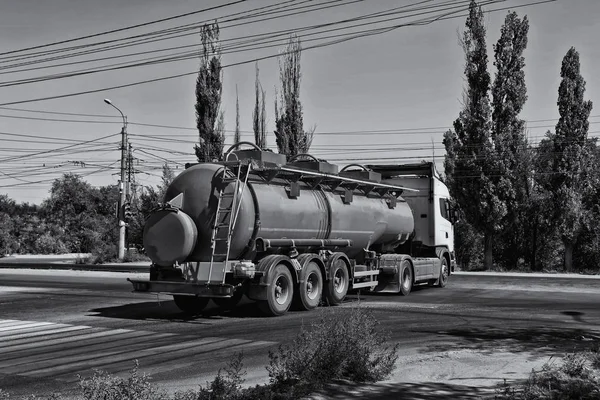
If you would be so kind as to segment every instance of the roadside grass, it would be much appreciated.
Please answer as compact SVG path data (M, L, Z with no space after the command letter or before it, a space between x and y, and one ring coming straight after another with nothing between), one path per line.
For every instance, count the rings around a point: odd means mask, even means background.
M80 399L89 400L280 400L300 399L323 388L327 384L339 381L359 383L372 383L388 378L394 370L398 354L398 345L388 345L389 333L382 330L377 320L366 310L359 305L347 310L339 308L335 314L324 309L312 312L320 314L316 322L302 329L289 345L281 345L275 350L269 352L269 364L266 368L270 378L267 384L243 388L245 372L242 353L235 353L224 368L220 369L214 379L197 389L170 394L153 383L150 375L140 373L137 360L126 378L119 377L100 370L95 370L93 376L86 378L79 376ZM38 400L58 400L63 398L58 393L43 397L29 397ZM12 399L0 389L0 400Z
M510 385L506 381L497 388L495 399L500 400L584 400L600 400L600 351L598 345L593 350L584 352L568 354L560 363L554 362L549 362L543 365L539 371L533 370L528 378L524 383L516 385Z

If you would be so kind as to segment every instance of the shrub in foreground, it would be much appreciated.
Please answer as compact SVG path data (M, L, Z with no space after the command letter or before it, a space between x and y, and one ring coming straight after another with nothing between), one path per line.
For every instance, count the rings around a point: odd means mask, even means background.
M136 359L135 364L128 377L124 379L99 370L95 370L93 376L89 378L83 378L79 375L79 387L85 400L120 400L124 399L131 400L158 400L166 398L165 393L157 389L155 385L151 384L149 375L145 374L139 374L138 369L139 365Z
M388 334L382 331L377 320L364 309L356 307L349 310L338 309L334 312L322 310L318 321L309 327L304 327L291 344L279 346L276 351L269 351L270 364L266 367L270 378L269 384L246 388L241 387L244 381L243 356L240 352L233 356L226 367L219 370L216 378L195 390L190 390L169 395L152 383L149 375L139 373L137 360L128 378L121 378L96 369L90 378L79 377L79 386L84 400L233 400L264 400L297 399L319 390L325 385L336 380L345 380L358 383L380 381L390 376L398 356L398 346L387 346ZM60 395L53 395L49 400L60 399ZM0 400L5 392L0 389Z
M513 387L504 382L503 386L497 390L496 400L577 400L581 399L592 400L600 400L600 352L586 352L567 355L561 364L547 363L538 371L534 370L524 384Z
M374 382L385 379L391 374L398 356L398 346L386 346L389 335L380 329L378 321L363 308L356 307L347 312L335 313L321 311L320 320L308 329L303 328L291 345L280 345L276 352L269 352L270 364L267 368L269 373L272 390L276 393L294 396L306 394L321 388L324 384L337 380L346 380L359 383L366 382Z

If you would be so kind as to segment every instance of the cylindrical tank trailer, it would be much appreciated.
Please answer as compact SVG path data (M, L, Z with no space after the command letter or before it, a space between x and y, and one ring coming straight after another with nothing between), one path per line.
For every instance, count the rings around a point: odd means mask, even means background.
M253 257L252 240L257 238L266 239L342 239L351 241L351 245L340 250L352 259L371 245L403 242L414 229L413 214L406 202L398 201L394 208L390 208L385 198L378 195L354 195L351 203L345 204L341 194L320 187L312 188L307 183L300 183L300 195L290 199L284 179L275 179L270 182L252 179L244 186L239 185L240 210L231 234L230 259ZM211 236L216 215L219 185L218 178L224 167L218 164L204 163L188 168L175 178L166 191L165 203L180 195L182 204L177 213L161 210L151 215L147 221L144 232L144 245L146 252L153 262L160 266L169 266L177 262L209 262L211 257ZM236 182L227 183L225 192L230 193L235 190Z
M179 174L167 188L162 205L147 218L143 238L146 253L152 261L150 281L132 281L135 290L172 293L179 308L189 312L199 312L211 298L222 307L232 306L245 294L252 299L268 314L278 315L286 313L293 301L300 308L309 309L317 306L322 299L331 304L340 304L349 289L367 288L372 289L381 284L378 274L383 270L396 280L410 279L409 292L414 276L410 256L399 254L394 250L409 239L415 227L412 209L400 195L406 188L382 183L379 175L367 170L343 170L338 173L337 166L316 160L302 161L255 149L226 153L226 163L197 163ZM404 292L400 283L396 291Z

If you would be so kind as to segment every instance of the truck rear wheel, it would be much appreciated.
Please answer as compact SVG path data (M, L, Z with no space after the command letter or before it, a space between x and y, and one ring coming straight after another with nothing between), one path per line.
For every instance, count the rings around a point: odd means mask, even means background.
M330 269L330 277L325 286L324 293L326 301L330 305L337 305L342 303L347 293L349 286L349 276L348 267L345 260L343 258L339 257L332 262Z
M174 301L178 308L182 311L188 314L195 315L199 314L207 305L210 299L206 297L191 296L183 295L173 295Z
M400 293L405 296L406 296L411 292L413 284L413 272L411 262L405 259L402 262L400 266L399 279L400 277Z
M267 299L258 302L259 309L267 316L277 316L285 314L290 307L293 297L293 281L291 273L285 264L280 263L271 271L269 279L269 285L267 289Z
M303 265L303 269L300 273L300 282L298 286L298 290L295 294L295 305L298 309L305 310L310 310L315 308L319 305L323 291L323 277L318 264L314 260L310 260L306 265Z

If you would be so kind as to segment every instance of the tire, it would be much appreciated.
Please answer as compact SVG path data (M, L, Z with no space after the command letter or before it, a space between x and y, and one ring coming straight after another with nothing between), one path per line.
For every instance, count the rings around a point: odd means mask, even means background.
M173 295L174 301L178 308L185 313L193 315L199 314L207 305L210 299L206 297L202 297L181 295Z
M213 302L220 308L223 310L231 310L236 307L241 300L245 292L240 288L238 288L231 297L218 297L212 298Z
M267 316L279 316L284 314L289 310L294 294L294 284L291 273L285 264L280 263L273 268L269 275L269 285L267 289L267 300L258 301L258 308Z
M403 260L401 264L399 273L400 285L400 292L403 296L407 296L411 292L413 284L414 279L413 275L413 271L411 263L407 260Z
M317 307L320 303L323 292L323 277L318 264L313 260L303 265L303 269L300 273L300 282L295 293L294 303L296 308L300 310L311 310Z
M448 262L446 257L442 257L442 261L440 271L440 275L437 282L437 287L444 288L447 284L449 277L449 269Z
M338 305L342 303L346 295L349 288L349 282L350 284L348 267L344 258L339 257L333 261L330 267L330 276L326 283L324 290L325 299L329 305Z

